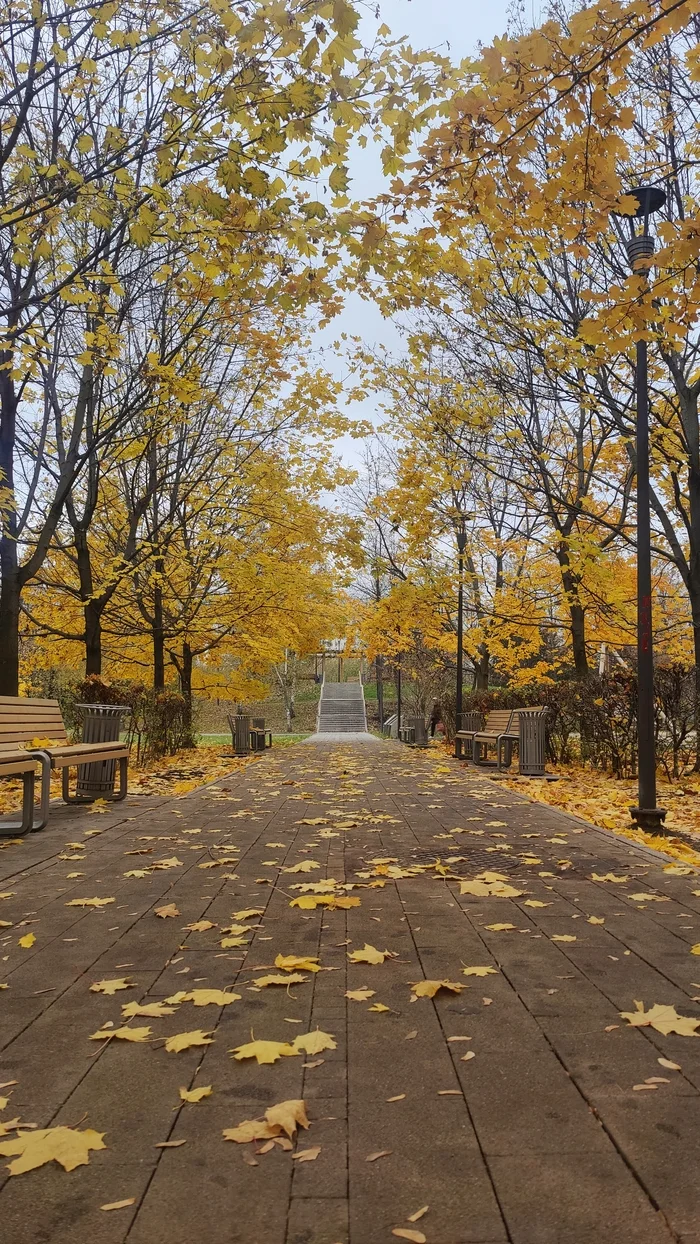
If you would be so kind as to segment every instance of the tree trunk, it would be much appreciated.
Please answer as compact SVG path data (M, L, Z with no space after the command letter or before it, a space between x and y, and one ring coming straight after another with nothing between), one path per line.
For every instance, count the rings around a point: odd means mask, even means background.
M12 360L9 352L1 351L0 356L0 499L2 503L0 518L2 529L0 537L0 695L17 696L19 688L19 627L21 590L19 577L17 539L17 519L14 488L14 453L17 401L10 369Z
M161 690L165 688L165 639L162 589L158 581L154 589L154 602L152 631L153 651L153 685L155 690ZM162 559L157 559L156 564L156 574L161 574L163 567Z
M376 662L376 684L379 725L380 731L383 727L384 719L383 673L383 658L377 655Z
M580 604L579 591L579 582L576 576L569 567L568 553L566 549L560 549L557 555L561 569L562 584L565 592L570 619L570 629L574 666L577 678L581 680L587 679L590 672L587 658L585 638L585 608Z
M479 660L474 662L474 691L488 691L490 668L490 654L488 649L485 645L481 645L479 649L480 655Z
M187 642L183 640L180 674L180 683L181 693L185 701L184 722L184 736L183 743L185 747L195 747L193 723L192 674L193 668L193 656L191 648Z
M102 628L101 624L102 606L98 601L89 601L84 609L85 627L85 669L86 675L102 675Z

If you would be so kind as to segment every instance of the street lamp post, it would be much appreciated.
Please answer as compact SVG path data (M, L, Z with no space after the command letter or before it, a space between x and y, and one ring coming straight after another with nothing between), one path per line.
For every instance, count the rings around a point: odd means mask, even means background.
M455 722L457 731L461 730L463 706L463 571L464 553L466 545L466 532L463 518L456 534L458 553L458 605L457 628L457 673Z
M637 489L637 662L638 684L638 805L630 809L633 821L643 830L660 833L667 810L657 807L655 737L654 730L654 669L653 654L649 450L648 351L646 337L636 342L636 467ZM636 212L627 216L631 236L624 242L632 272L646 277L654 254L654 238L649 231L649 216L664 206L666 193L658 187L644 186L628 192L639 203ZM641 233L635 229L634 220L642 222Z
M397 657L396 674L397 704L397 736L400 740L402 704L402 677L401 654L400 652Z

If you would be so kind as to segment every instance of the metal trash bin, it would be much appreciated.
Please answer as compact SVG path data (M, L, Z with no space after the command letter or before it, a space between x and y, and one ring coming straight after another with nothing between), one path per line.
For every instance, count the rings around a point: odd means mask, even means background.
M118 742L120 735L123 715L132 712L128 706L97 704L76 704L76 709L82 713L82 742L89 743ZM76 797L96 799L114 794L117 763L116 759L79 764L77 773Z
M519 773L524 776L540 777L545 775L545 739L546 709L538 709L526 710L520 709L519 714Z
M232 735L232 743L235 756L240 756L249 755L251 748L251 739L250 716L246 714L228 714L228 720Z

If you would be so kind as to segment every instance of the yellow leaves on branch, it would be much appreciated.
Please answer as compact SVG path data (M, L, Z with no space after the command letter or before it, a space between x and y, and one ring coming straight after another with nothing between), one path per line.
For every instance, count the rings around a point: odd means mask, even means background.
M55 1160L67 1172L89 1162L89 1152L107 1148L103 1142L104 1133L99 1133L91 1129L79 1131L63 1126L22 1132L11 1141L0 1141L0 1155L15 1158L7 1165L11 1176L27 1172Z
M650 1026L664 1035L674 1034L690 1037L699 1036L697 1030L700 1026L700 1019L695 1019L679 1016L673 1006L661 1004L654 1004L649 1010L645 1011L643 1002L635 1001L635 1011L628 1013L620 1013L622 1018L626 1019L630 1025L635 1027Z

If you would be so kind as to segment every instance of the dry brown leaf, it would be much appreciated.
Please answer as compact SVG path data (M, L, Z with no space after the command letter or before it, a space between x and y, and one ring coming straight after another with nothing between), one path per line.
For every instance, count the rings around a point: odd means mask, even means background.
M380 1150L372 1153L365 1158L365 1162L373 1162L385 1156L391 1155L394 1151L386 1150Z
M160 1142L156 1142L153 1146L162 1149L179 1147L187 1143L185 1139Z
M392 1230L392 1235L398 1238L410 1241L414 1244L426 1244L426 1237L421 1231L404 1228L396 1228Z
M385 1099L387 1103L391 1103L405 1099L406 1095L407 1094L403 1093L398 1095Z
M681 1066L674 1062L662 1057L658 1057L657 1061L660 1065L667 1069L681 1072L680 1071L682 1070Z
M127 1207L134 1204L136 1200L135 1196L126 1199L102 1205L98 1208L103 1211L112 1211Z

